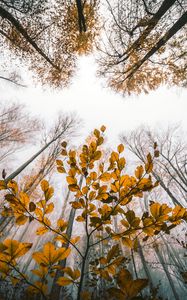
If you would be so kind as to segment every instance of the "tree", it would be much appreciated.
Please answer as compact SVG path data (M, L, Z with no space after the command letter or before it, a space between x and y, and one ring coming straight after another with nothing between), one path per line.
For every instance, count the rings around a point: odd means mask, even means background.
M108 6L111 16L105 27L106 33L106 37L103 44L99 45L101 51L101 55L99 61L100 66L99 73L103 76L107 78L109 86L115 90L127 94L145 92L156 89L162 84L186 86L186 49L185 45L186 33L187 14L185 1L170 0L152 1L143 0L139 1L119 1L113 4L107 0ZM109 27L114 29L109 31Z
M29 195L33 197L33 192L36 192L36 188L40 183L43 178L48 176L53 171L57 157L59 156L61 147L60 144L64 138L68 138L74 135L80 124L80 120L74 115L65 115L61 114L51 128L49 132L46 132L44 137L43 146L40 150L27 161L22 165L15 171L5 178L5 182L7 182L12 179L13 179L17 176L40 156L42 156L39 161L39 167L35 163L34 174L33 173L33 169L30 173L30 176L24 177L20 185L23 191ZM6 236L6 230L8 227L8 233L10 230L9 226L12 225L13 218L10 209L8 215L4 215L1 219L0 225L3 226L4 236ZM1 202L2 206L4 204Z
M1 146L0 153L0 162L2 162L6 159L11 157L10 156L32 140L32 136L38 132L41 127L40 121L33 117L31 117L25 110L25 108L22 104L13 103L8 105L2 105L0 109L0 148Z
M90 52L93 46L93 42L98 32L98 1L94 0L88 0L83 3L79 0L75 1L68 1L54 0L52 6L50 1L46 0L22 1L9 2L5 1L0 1L0 16L2 23L0 30L1 44L4 45L4 50L9 49L12 58L17 57L36 74L40 82L47 83L55 86L66 85L68 84L75 70L77 55L81 53L86 53Z
M146 158L145 152L147 148L148 149L154 148L154 143L156 143L158 148L154 151L160 156L155 160L154 169L151 171L156 180L159 180L161 186L171 199L174 204L185 206L186 204L186 182L186 142L185 138L180 137L182 130L178 126L173 126L162 132L157 131L157 132L152 131L148 128L144 128L142 127L135 131L133 131L129 134L122 135L122 141L125 142L131 152L136 155L140 161L145 162Z
M18 227L34 219L38 224L36 235L42 235L52 231L55 235L55 239L45 243L40 251L32 252L32 258L36 263L36 267L32 272L39 279L30 280L29 275L20 271L18 260L32 249L32 243L22 243L15 240L5 239L0 245L1 249L0 260L0 272L3 280L11 280L12 284L24 283L23 290L31 293L30 298L34 294L39 294L42 299L48 299L50 281L54 278L56 270L61 270L61 275L57 280L57 284L62 287L73 285L76 289L76 299L97 299L96 292L98 284L102 279L105 283L105 287L103 299L136 299L139 294L139 299L151 299L150 295L143 296L141 292L148 284L148 280L144 278L133 279L132 274L127 270L126 263L127 258L122 255L117 241L121 241L125 248L137 250L137 239L149 240L159 232L169 231L187 218L187 210L179 205L171 208L166 204L162 204L155 202L151 204L148 211L142 215L129 208L136 198L153 189L158 185L152 179L150 173L153 166L153 157L148 153L146 163L137 167L133 176L126 174L125 169L126 162L123 156L124 146L119 144L116 151L111 151L108 158L104 163L99 161L102 156L100 148L104 141L103 133L106 127L102 126L100 130L94 130L95 139L89 144L84 144L82 148L78 153L74 150L67 148L67 143L62 143L62 153L63 159L57 161L58 171L65 174L69 190L75 195L71 205L76 211L76 222L82 223L82 227L86 238L86 244L82 251L78 245L80 236L69 237L65 232L68 223L61 218L54 222L51 214L54 210L54 204L52 200L54 190L46 180L41 181L41 188L43 192L42 200L32 202L27 194L20 190L16 182L12 180L0 182L0 188L5 192L5 202L13 211ZM80 258L80 263L77 269L73 269L69 264L61 268L59 262L64 260L73 253L73 249ZM107 241L107 252L104 256L100 256L96 249L104 241ZM91 249L95 249L97 254L96 258L87 265L87 262ZM84 286L85 270L88 270L88 276L90 288ZM114 221L118 215L118 225L115 230ZM61 242L60 246L55 246L55 241ZM99 169L94 168L99 163ZM81 176L82 181L78 181Z

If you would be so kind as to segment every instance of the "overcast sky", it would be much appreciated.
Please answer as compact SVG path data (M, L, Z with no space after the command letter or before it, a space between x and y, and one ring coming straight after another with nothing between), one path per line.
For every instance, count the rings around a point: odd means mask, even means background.
M107 126L107 136L110 138L111 144L118 142L119 133L125 130L131 130L143 124L155 127L159 126L166 127L170 124L179 123L187 130L187 89L176 88L170 89L163 87L158 90L147 95L142 94L140 97L123 97L104 87L100 80L95 75L96 68L92 57L88 57L80 59L79 69L76 78L72 79L72 84L68 89L56 90L50 91L46 89L45 91L38 87L32 87L15 89L12 85L1 82L0 90L1 94L0 99L4 101L12 100L25 103L30 111L44 118L49 125L54 118L59 110L67 112L74 111L84 120L84 126L81 137L86 137L92 129L103 124Z

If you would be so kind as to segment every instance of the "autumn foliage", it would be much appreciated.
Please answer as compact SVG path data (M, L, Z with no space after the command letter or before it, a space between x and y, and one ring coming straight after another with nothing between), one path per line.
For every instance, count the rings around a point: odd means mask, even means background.
M12 180L7 183L1 179L0 188L4 194L4 208L2 212L2 216L14 216L16 226L21 226L27 222L37 221L38 225L35 235L44 235L48 232L53 232L53 239L49 242L45 243L40 251L32 251L32 243L26 243L8 239L3 240L0 244L0 272L1 280L10 281L12 285L24 284L24 293L31 298L36 294L43 299L54 299L50 294L50 281L57 280L52 284L63 287L73 285L76 289L76 299L96 299L95 290L100 281L105 281L104 288L101 292L103 299L144 299L141 292L149 283L147 278L133 278L127 267L127 258L122 253L121 248L137 251L139 242L144 243L162 231L170 235L170 231L187 218L187 213L185 208L178 206L173 207L157 202L152 202L147 212L138 215L133 208L133 203L140 200L144 193L153 190L159 183L154 182L150 174L153 167L153 161L159 154L156 144L152 156L149 152L145 165L137 166L133 175L126 174L126 161L123 155L124 147L121 143L115 151L111 151L107 158L104 158L104 135L105 127L101 126L100 130L95 129L92 137L87 144L82 145L81 151L69 150L66 142L62 143L61 159L56 160L57 170L65 176L69 191L75 196L70 204L72 208L76 213L76 226L82 225L82 235L68 235L67 230L69 223L61 218L56 221L51 217L55 207L53 200L54 190L46 180L41 181L42 198L33 202L25 192L21 191L16 181ZM32 281L29 274L22 273L19 259L28 253L32 256L35 266L30 272L34 274L36 278ZM75 269L68 265L71 258L72 253L76 253L80 260L79 266ZM107 255L99 255L96 247L102 243L106 244ZM86 240L84 250L80 247L82 239ZM90 259L92 251L95 251L94 259ZM85 288L85 280L87 280L89 288ZM66 261L65 268L60 262ZM154 299L147 295L145 299ZM117 219L117 226L113 225Z

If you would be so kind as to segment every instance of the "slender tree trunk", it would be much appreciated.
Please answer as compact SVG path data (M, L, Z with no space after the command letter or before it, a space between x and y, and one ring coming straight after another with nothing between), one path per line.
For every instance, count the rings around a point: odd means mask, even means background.
M63 276L63 272L61 270L57 270L55 275L50 294L50 299L55 300L63 299L63 295L61 295L61 290L64 290L55 282L57 281L59 277ZM70 212L68 224L67 228L66 233L66 234L69 240L71 239L72 232L73 226L76 210L73 208L72 207ZM63 269L66 265L66 259L59 263L59 264ZM81 176L79 184L80 188L82 186L83 178L83 176ZM69 246L69 242L67 242L65 246L68 248Z
M64 129L64 131L60 133L57 137L54 138L48 143L43 147L35 154L28 160L23 164L15 171L11 174L5 179L5 183L9 183L7 182L13 179L18 175L31 163L45 150L54 142L62 136L62 135L65 131Z
M173 281L173 280L169 272L162 255L160 251L159 247L155 242L155 252L161 264L166 275L170 285L175 300L181 300L178 295L174 284Z

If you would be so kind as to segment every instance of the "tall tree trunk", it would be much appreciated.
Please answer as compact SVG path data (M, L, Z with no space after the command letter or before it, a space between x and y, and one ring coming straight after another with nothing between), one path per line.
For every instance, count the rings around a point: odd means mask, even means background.
M161 264L166 275L170 285L175 300L182 300L179 298L179 294L178 296L175 286L173 282L173 280L170 274L166 265L163 257L160 251L159 247L155 242L155 250L156 250L155 252Z
M55 275L51 290L50 295L50 299L56 300L63 299L63 295L61 295L61 291L64 290L55 282L57 281L59 277L63 276L63 272L61 270L57 270ZM72 232L73 226L76 210L73 208L72 207L70 212L68 224L66 231L66 234L69 240L71 239ZM63 269L66 265L66 259L59 263L59 264ZM79 184L80 188L82 186L83 178L82 174L80 180ZM66 246L68 249L69 245L69 242L67 242Z

